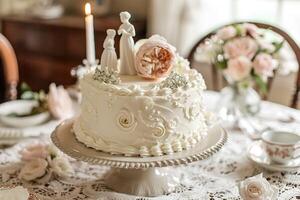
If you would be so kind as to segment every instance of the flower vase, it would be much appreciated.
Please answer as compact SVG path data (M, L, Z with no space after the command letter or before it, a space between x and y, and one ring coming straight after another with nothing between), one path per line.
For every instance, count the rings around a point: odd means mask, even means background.
M219 102L217 107L217 111L221 120L223 121L226 126L233 127L237 126L239 121L243 117L250 116L254 116L259 112L260 108L261 99L259 95L252 87L248 86L243 86L238 83L233 83L222 89Z

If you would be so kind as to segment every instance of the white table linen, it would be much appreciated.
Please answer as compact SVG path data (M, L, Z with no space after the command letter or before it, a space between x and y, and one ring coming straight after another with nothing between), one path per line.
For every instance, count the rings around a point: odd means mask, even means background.
M32 190L42 199L50 200L55 199L59 200L62 199L95 199L104 200L108 199L121 200L131 200L135 199L150 200L172 200L176 199L185 200L212 199L216 200L223 199L230 199L232 200L241 199L238 192L237 182L243 180L248 177L253 176L262 172L269 182L279 187L279 200L292 199L300 199L300 169L295 172L269 172L257 166L248 159L246 153L248 148L252 141L245 135L238 131L229 131L229 140L220 152L208 159L184 166L173 167L174 172L178 173L181 182L173 193L163 196L152 198L142 198L114 192L106 187L102 179L104 173L109 169L108 167L88 165L82 162L72 161L76 172L75 176L58 180L54 180L45 185L39 185L20 181L17 177L18 171L20 167L20 159L18 152L31 141L22 142L10 148L0 150L0 185L21 184ZM260 115L265 123L274 128L300 132L300 111L268 102L263 102ZM218 102L218 93L210 92L206 92L204 100L211 111ZM295 121L287 123L279 123L277 119L283 119L291 115Z

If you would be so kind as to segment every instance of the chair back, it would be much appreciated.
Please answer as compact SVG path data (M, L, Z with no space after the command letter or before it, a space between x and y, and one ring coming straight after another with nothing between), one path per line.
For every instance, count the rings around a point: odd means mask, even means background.
M287 43L294 53L297 63L298 67L298 74L291 75L294 76L285 78L290 81L293 86L288 88L292 94L290 98L287 98L283 104L287 104L287 105L295 108L299 100L300 86L300 49L296 42L292 39L290 35L281 29L275 26L268 24L257 22L238 22L230 24L224 26L238 24L243 23L249 23L254 24L258 27L263 29L267 29L272 31L284 38ZM214 90L219 90L225 85L225 81L221 73L213 66L207 63L197 63L194 58L201 44L205 44L220 28L225 27L222 26L209 33L200 39L192 48L188 56L188 60L190 61L192 67L198 70L201 68L206 68L205 70L210 72L207 78L208 84L208 88ZM269 92L266 97L269 100L277 102L277 100L274 94L275 92L278 93L278 90L282 89L280 86L280 77L276 82L279 82L279 83L275 84L274 78L269 80L268 84L269 88ZM274 88L279 87L280 88Z
M6 100L12 100L17 98L17 87L19 80L19 73L17 59L14 51L10 43L4 35L0 34L0 58L2 61L5 83L5 92Z

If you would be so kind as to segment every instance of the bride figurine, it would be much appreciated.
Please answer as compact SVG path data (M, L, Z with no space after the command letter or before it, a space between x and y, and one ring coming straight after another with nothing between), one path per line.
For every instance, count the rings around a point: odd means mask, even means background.
M114 38L116 34L116 31L113 29L108 29L107 32L107 36L104 41L103 46L104 50L101 56L101 61L100 63L101 69L105 69L106 67L114 71L118 72L117 59L117 57L114 46Z
M134 75L136 74L134 58L134 42L132 37L136 36L135 35L135 31L134 26L130 24L129 20L131 16L128 12L120 12L120 17L122 24L119 28L118 33L120 35L122 35L120 41L120 74L127 75Z

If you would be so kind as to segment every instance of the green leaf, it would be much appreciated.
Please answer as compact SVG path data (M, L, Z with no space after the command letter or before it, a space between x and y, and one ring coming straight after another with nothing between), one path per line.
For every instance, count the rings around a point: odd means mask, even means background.
M28 84L24 82L22 82L20 87L21 93L21 94L27 91L32 91L32 90Z
M284 40L280 42L272 42L273 46L274 44L275 50L273 52L273 54L277 53L283 46L284 42Z
M263 94L266 94L267 92L267 84L259 75L255 74L253 74L254 78L255 81L260 90Z
M20 97L22 99L26 100L30 100L34 99L34 92L30 91L26 91L22 93Z
M218 61L215 63L216 67L222 70L226 69L227 68L227 64L225 60L223 61Z
M223 56L222 54L218 54L216 57L215 62L215 66L219 69L223 70L227 68L227 61Z
M37 101L39 101L39 93L35 92L33 92L33 99Z
M249 87L250 85L249 81L247 80L243 80L245 81L241 81L239 85L240 87L244 88L244 89Z
M45 100L46 98L46 92L45 94L44 90L40 90L38 94L39 94L39 99L41 100Z
M238 35L239 36L243 36L242 25L240 24L236 24L232 26L236 29L237 36Z

